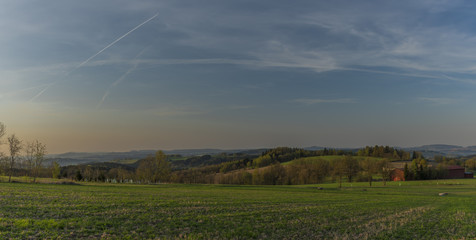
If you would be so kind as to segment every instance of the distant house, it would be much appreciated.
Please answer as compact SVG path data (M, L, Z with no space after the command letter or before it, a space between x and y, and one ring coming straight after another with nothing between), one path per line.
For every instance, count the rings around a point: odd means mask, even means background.
M447 166L447 173L446 178L449 179L460 179L465 178L465 168L460 166L452 165L454 166Z
M474 178L473 172L465 172L464 174L464 178L472 178L470 179Z
M402 168L396 168L392 170L391 175L391 180L394 181L405 181L404 169Z

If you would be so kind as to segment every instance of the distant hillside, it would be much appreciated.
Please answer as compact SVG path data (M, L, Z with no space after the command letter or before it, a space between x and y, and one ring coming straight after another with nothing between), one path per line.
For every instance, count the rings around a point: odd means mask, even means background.
M113 161L120 162L123 160L142 159L151 154L155 154L156 150L137 150L139 151L119 152L96 152L92 153L84 152L72 152L60 154L54 154L48 155L48 159L47 164L53 161L57 162L62 166L102 162L109 162ZM402 149L409 152L416 151L421 152L425 158L432 159L435 155L439 155L451 157L455 157L472 155L476 155L476 146L470 146L466 147L454 145L435 144L431 145L425 145L417 147L401 148ZM180 155L186 158L197 156L214 155L222 153L232 154L237 153L248 155L259 155L269 149L262 148L258 149L233 149L229 150L217 149L187 149L167 150L163 152L168 155ZM304 150L313 151L326 149L324 147L316 146L303 148ZM341 148L337 150L356 152L362 148ZM198 166L191 161L190 166L181 166L183 167Z
M323 150L324 148L325 147L315 146L310 146L312 147L308 147L304 148L304 150L308 150L312 151Z
M52 154L47 156L48 160L46 163L47 165L52 162L55 161L63 166L92 163L109 162L121 160L138 159L142 159L150 155L155 154L156 150L138 150L140 151L118 152L95 152L91 153L85 152L72 152L60 154ZM186 157L210 155L214 155L222 153L232 154L235 153L239 153L247 155L258 155L267 149L235 149L231 150L213 149L179 149L177 150L165 150L164 153L168 155L180 155Z
M87 163L106 162L117 160L132 159L136 159L145 158L148 154L153 154L156 152L153 150L143 150L139 151L119 152L98 152L92 153L80 152L82 153L73 152L58 154L49 155L48 158L52 161L56 161L62 166L81 164Z
M439 155L451 157L455 157L471 155L475 155L476 153L476 146L470 146L466 147L454 145L434 144L432 145L425 145L417 147L404 148L404 150L409 151L418 151L422 153L426 158L432 158L436 155Z

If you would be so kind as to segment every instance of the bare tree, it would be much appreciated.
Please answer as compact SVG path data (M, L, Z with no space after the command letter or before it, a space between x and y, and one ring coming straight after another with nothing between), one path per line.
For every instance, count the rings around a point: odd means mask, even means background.
M36 140L32 143L33 149L33 175L34 179L33 182L36 182L36 179L39 175L39 173L43 165L45 154L46 156L46 145L42 143L37 140Z
M346 171L346 165L344 160L342 159L337 159L332 162L332 172L335 177L338 177L339 181L339 188L342 188L342 179L344 175L345 177Z
M359 164L357 160L351 156L349 155L345 155L342 161L344 162L345 169L344 171L346 176L348 180L348 182L352 182L354 176L355 177L357 175L360 170Z
M6 127L1 121L0 124L0 140L6 133ZM1 145L1 141L0 143Z
M4 155L2 151L1 150L1 146L3 143L2 138L6 133L6 127L1 121L0 124L0 173L4 171L2 170L6 170L6 164L7 160L6 160Z
M391 170L390 163L388 159L384 158L385 159L379 160L378 165L378 171L381 175L384 187L385 185L386 187L386 182L390 180L391 176Z
M34 142L27 142L25 148L25 159L28 175L29 177L33 176L33 169L35 154L35 149Z
M15 163L19 157L19 154L22 148L22 143L20 139L17 138L15 134L12 134L8 139L9 149L10 155L8 163L9 171L9 182L11 182L11 178L13 173L13 168L15 164Z
M360 162L360 163L362 170L366 173L369 183L370 188L372 185L373 175L376 171L377 167L376 166L376 161L369 158L366 158Z

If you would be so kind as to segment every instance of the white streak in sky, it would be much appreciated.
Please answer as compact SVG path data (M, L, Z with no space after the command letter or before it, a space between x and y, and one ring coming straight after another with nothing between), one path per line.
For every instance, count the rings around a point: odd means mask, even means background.
M332 99L322 99L318 98L314 99L306 99L302 98L300 99L296 99L292 101L308 105L326 103L333 103L348 104L357 103L355 99L346 98Z
M147 59L137 60L140 64L157 65L201 64L230 64L247 66L269 68L277 67L278 68L303 68L313 70L317 72L336 71L354 71L401 76L424 78L448 80L456 81L471 84L476 84L476 81L472 79L467 79L451 77L443 74L436 75L421 73L410 73L391 71L370 69L368 68L351 67L329 66L305 63L302 64L298 63L287 63L275 61L258 60L250 59L233 59L211 58L209 59L157 59L153 60ZM99 60L92 63L96 66L121 63L126 63L129 61L119 60Z
M101 108L100 107L108 96L109 96L110 90L116 86L124 80L127 75L128 75L136 69L140 62L135 60L138 58L144 53L147 48L144 48L140 53L135 56L134 61L133 59L134 63L133 66L130 68L114 82L110 85L104 94L102 98L99 103L98 102L97 108Z
M56 81L51 83L47 85L45 85L47 86L31 99L30 100L31 103L33 101L40 96L47 90L52 86L58 83L60 81Z
M14 91L3 93L2 96L13 96L21 93L24 92L35 89L47 86L48 85L50 84L42 84L42 85L21 89Z
M120 37L115 40L99 51L81 63L72 70L71 71L67 73L65 77L67 76L76 70L80 68L94 58L103 52L107 49L115 44L119 41L133 32L145 24L152 20L158 16L157 12L155 15L138 25ZM56 81L46 86L46 87L30 100L31 102L40 96L47 90L54 85L55 85L61 81L60 79L60 81Z
M79 68L88 62L101 53L107 49L112 46L119 41L139 28L145 24L152 20L158 16L158 13L156 13L156 14L142 23L132 29L125 34L120 37L111 43L95 54L77 66L74 70Z
M440 98L424 97L420 97L419 100L422 101L433 104L438 105L444 105L453 104L459 101L457 99L449 98Z

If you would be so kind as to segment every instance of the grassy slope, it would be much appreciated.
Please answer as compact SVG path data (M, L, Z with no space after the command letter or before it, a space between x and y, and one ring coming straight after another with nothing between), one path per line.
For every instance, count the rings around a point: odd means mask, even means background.
M318 238L385 239L392 238L425 239L476 238L476 180L442 180L418 182L392 182L386 187L380 186L369 188L363 183L346 184L347 188L338 189L336 184L323 184L324 190L318 190L311 185L301 186L235 186L213 185L111 185L106 184L62 185L11 183L0 183L0 238L65 238L128 238L132 239L157 238L244 238L314 239ZM438 192L448 192L449 196L439 197Z
M115 160L110 161L108 162L123 164L132 164L136 163L139 159L117 159Z
M299 160L310 161L310 162L321 159L329 161L333 161L339 159L341 159L345 156L340 156L333 155L329 156L319 156L307 157L294 160L288 162L282 163L282 165L286 165L290 164L295 161ZM383 158L370 157L354 156L351 157L354 158L358 160L362 160L366 158L369 158L373 160L379 160Z

